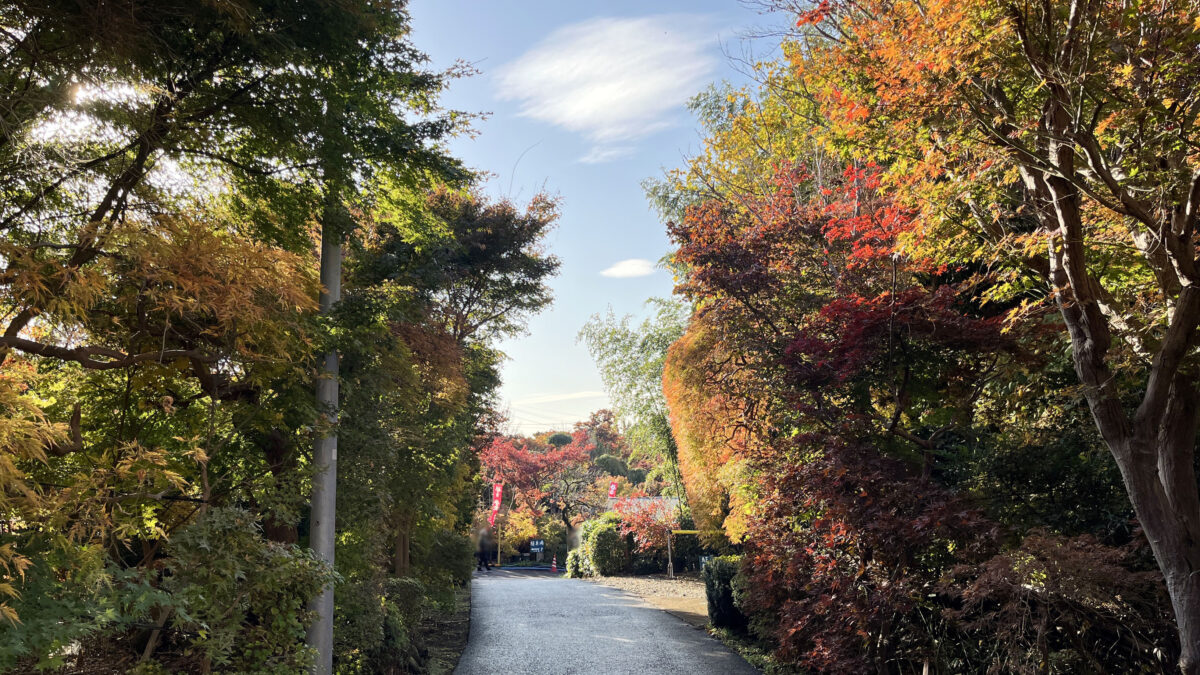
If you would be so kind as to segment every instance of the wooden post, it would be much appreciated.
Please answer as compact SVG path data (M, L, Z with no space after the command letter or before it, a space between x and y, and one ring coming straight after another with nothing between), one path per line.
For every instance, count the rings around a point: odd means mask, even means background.
M673 561L672 544L671 540L673 534L672 529L668 527L667 535L668 553L668 575L670 579L674 579Z

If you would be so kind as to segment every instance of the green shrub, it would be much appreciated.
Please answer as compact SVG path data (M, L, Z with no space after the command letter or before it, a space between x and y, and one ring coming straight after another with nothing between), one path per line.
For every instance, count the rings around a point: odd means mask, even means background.
M630 546L627 538L620 533L619 526L621 519L620 515L614 512L608 512L583 523L580 529L580 547L572 551L575 555L580 576L603 575L612 575L627 570L630 559Z
M66 665L70 646L108 641L137 624L152 623L154 611L163 611L174 603L170 595L153 584L154 573L141 568L121 569L106 561L102 547L64 546L37 551L19 587L21 594L11 603L19 613L20 621L15 623L0 619L0 672L27 672L31 670L57 670Z
M628 472L628 466L624 460L611 454L604 454L594 459L594 464L600 469L613 476L626 476Z
M303 642L310 617L305 605L326 584L335 581L335 574L304 548L265 540L252 513L236 508L211 508L195 522L172 537L166 548L170 555L164 587L172 593L179 608L175 614L175 626L196 635L189 649L194 655L208 659L215 670L225 672L292 673L308 670L312 655Z
M639 485L645 482L647 475L647 471L644 469L629 469L626 476L632 485Z
M428 661L428 651L423 644L418 629L424 608L430 605L429 589L418 580L410 577L396 578L381 576L376 578L339 585L336 596L335 625L335 668L338 673L346 674L395 672L395 667L400 666L400 672L425 672Z
M582 578L590 575L586 565L586 560L583 555L581 549L577 549L570 550L566 558L566 576L569 578Z
M339 585L335 595L334 646L336 668L339 673L370 673L370 656L382 647L386 609L383 599L382 576L363 580L357 580Z
M631 570L634 575L645 575L661 573L666 570L666 558L665 553L654 552L647 554L635 554L632 559Z
M590 532L590 536L585 546L592 567L596 574L603 576L609 576L621 573L626 570L628 559L628 547L626 537L621 534L616 524L606 522L599 525Z
M743 632L747 625L747 620L734 602L733 583L739 571L740 563L740 556L722 556L713 559L704 569L703 575L706 591L708 615L712 626L716 628L727 628Z
M447 530L437 530L430 535L427 541L422 541L420 546L415 548L413 562L415 568L419 570L419 576L432 582L436 585L466 586L476 565L475 549L468 536Z

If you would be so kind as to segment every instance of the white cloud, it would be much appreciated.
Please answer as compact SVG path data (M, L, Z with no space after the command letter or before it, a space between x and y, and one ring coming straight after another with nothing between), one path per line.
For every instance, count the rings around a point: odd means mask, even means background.
M513 401L512 405L528 405L549 403L563 401L582 399L602 398L608 395L602 391L580 391L563 394L548 394L535 396L517 401Z
M625 158L631 156L634 152L635 148L630 146L595 146L584 156L577 161L587 164L598 164Z
M620 261L599 273L603 276L614 278L628 278L648 276L654 273L654 263L645 259L635 258Z
M594 146L581 161L592 163L614 160L633 151L627 143L670 126L677 121L676 110L710 80L718 61L711 47L715 41L703 18L690 15L660 15L637 18L597 18L559 28L517 59L498 70L499 97L520 102L522 114L584 135Z

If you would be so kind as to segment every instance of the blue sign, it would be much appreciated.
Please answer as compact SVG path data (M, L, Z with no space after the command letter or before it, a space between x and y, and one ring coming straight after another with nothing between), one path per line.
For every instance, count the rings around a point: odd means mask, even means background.
M708 565L712 561L714 556L710 555L701 555L700 558L701 567L702 569Z
M540 539L530 539L530 549L531 553L540 553L544 551L544 540Z

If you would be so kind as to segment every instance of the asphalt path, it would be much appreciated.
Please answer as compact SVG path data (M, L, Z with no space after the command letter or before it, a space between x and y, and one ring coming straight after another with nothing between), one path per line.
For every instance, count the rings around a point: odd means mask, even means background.
M543 573L494 570L476 573L473 582L469 642L455 671L456 675L491 675L503 673L560 674L704 674L755 675L758 671L705 633L621 590Z

